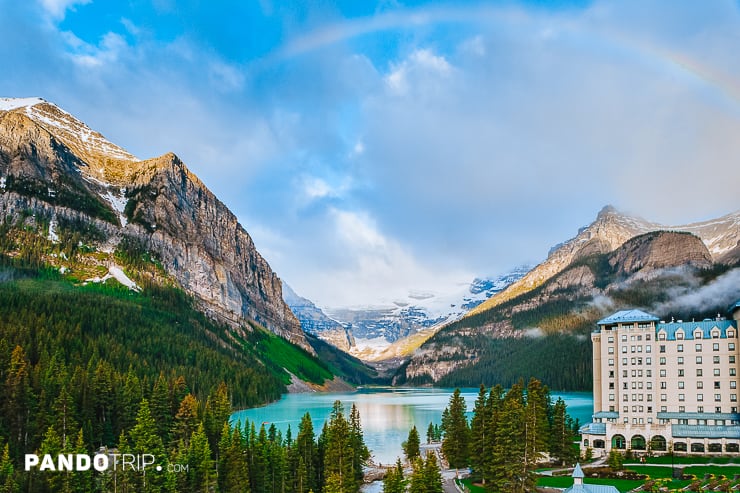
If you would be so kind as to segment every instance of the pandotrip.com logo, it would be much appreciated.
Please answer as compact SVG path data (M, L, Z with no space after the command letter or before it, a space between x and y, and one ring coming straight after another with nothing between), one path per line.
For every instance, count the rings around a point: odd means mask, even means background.
M167 461L158 461L156 456L152 454L135 454L99 453L92 456L85 454L59 454L55 456L50 454L39 455L35 454L25 454L24 467L26 472L35 471L61 472L63 471L76 472L92 471L105 472L109 471L140 472L153 471L160 472L165 471L173 473L187 472L189 468L187 464L172 463Z

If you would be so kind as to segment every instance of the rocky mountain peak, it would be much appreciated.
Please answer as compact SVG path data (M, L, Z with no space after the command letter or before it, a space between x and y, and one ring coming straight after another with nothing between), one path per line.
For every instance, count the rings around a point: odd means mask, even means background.
M0 100L0 210L3 217L20 216L30 210L45 217L63 218L94 225L104 238L95 245L102 255L123 242L140 246L157 258L168 275L175 279L211 316L236 327L252 320L312 352L298 321L283 300L281 281L256 249L251 238L231 211L172 153L144 161L139 160L57 106L36 98L20 100Z

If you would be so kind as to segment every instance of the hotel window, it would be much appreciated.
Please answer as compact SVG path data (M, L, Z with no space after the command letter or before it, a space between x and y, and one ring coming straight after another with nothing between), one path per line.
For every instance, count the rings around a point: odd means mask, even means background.
M678 375L679 377L683 377L684 375L684 369L679 369L678 371Z
M703 376L703 369L699 368L696 371L696 376L699 377Z
M735 343L729 343L728 346L728 350L733 351L735 350Z
M667 394L661 394L660 399L663 402L667 401Z
M610 370L609 373L609 378L614 378L614 370Z
M684 358L682 357L678 357L677 359L677 363L680 365L684 363Z
M719 338L720 335L719 331L713 331L712 334L711 333L713 339L715 339Z
M631 364L634 365L636 364L636 358L632 357L634 358L631 358Z
M625 365L629 364L628 363L628 358L623 358L622 360L622 364Z
M623 408L623 412L626 413L630 412L629 411L629 407L628 406L624 406Z
M650 377L652 376L652 372L649 368L647 371L646 369L646 377Z
M679 424L688 424L688 420L686 419L680 419L678 420ZM685 406L679 406L679 412L685 412Z
M636 389L637 387L637 382L633 381L632 384L632 389Z
M680 389L684 389L684 381L679 381L678 384L678 388Z
M703 382L701 381L697 381L696 384L696 388L698 389L702 389L703 387Z
M652 382L647 382L646 384L646 388L647 390L651 390L652 388Z
M702 345L701 343L697 343L696 345L695 343L695 351L697 352L701 352L702 350Z
M734 335L734 331L730 330L727 331L727 336L730 338L736 337Z
M626 355L627 351L627 346L622 346L622 353L625 353Z
M646 334L645 339L646 341L650 341L651 340L651 336L650 334Z
M637 412L637 406L635 405L636 406L632 406L632 412Z
M646 345L645 348L645 352L647 353L651 353L651 345Z
M730 388L733 389L737 388L737 382L735 381L730 381Z
M636 377L637 375L637 370L634 370L633 368L632 373L632 377Z
M738 412L738 408L736 407L731 407L731 411L732 413L736 413ZM732 424L736 424L740 423L740 422L737 422L735 423Z
M636 339L635 335L632 335L630 338L631 341L635 341Z
M623 382L623 389L627 390L628 388L628 382Z
M637 401L637 394L634 394L633 392L632 397L632 401L634 401L632 402Z
M660 345L659 348L659 352L661 353L665 353L666 351L666 346L664 345Z
M725 420L715 420L715 425L718 426L724 426L725 424Z
M703 401L703 394L700 393L696 395L696 400L699 401ZM679 401L684 401L685 399L683 398L684 394L679 394Z
M722 408L720 406L716 406L718 407L715 407L715 413L720 413L722 412ZM735 412L734 410L733 412Z
M645 394L638 394L638 401L643 401L644 395Z
M700 356L696 356L696 364L702 364L702 357Z
M652 394L647 394L647 400L648 402L652 402Z
M610 366L614 366L614 359L609 359L608 361L608 365Z
M658 335L658 339L660 340L664 340L666 339L666 335L665 333L661 333Z
M719 357L718 355L713 357L713 363L715 364L719 364L720 362L720 355Z
M613 336L609 336L608 339L608 343L612 343L614 342L614 338Z
M698 406L697 408L697 412L699 413L703 413L704 411L704 407L702 406Z
M714 394L714 398L715 402L720 402L721 400L721 394Z
M720 370L719 368L715 368L713 371L714 376L720 376Z
M737 402L737 394L730 394L730 401L733 402Z
M678 393L678 400L681 402L685 401L685 394L680 393L679 395ZM698 395L697 398L699 397Z
M609 395L609 401L615 401L615 394L611 393Z
M636 352L636 346L632 345L634 346L631 346L631 352L634 353Z
M643 369L642 371L641 369L637 371L637 373L638 377L642 377L643 375Z
M628 375L628 374L627 370L623 370L622 375L625 379Z
M660 388L662 389L666 389L667 387L667 383L663 381L664 382L660 382Z
M665 365L666 363L666 358L664 357L660 357L659 360L659 364L661 365Z
M643 359L640 357L637 358L637 363L638 365L642 365L643 363Z
M638 345L640 346L637 346L637 352L640 353L641 353L643 348L642 345Z
M694 334L694 339L702 339L703 335L701 331L697 330Z
M661 406L660 408L660 412L667 412L667 407L665 406ZM663 421L662 419L661 421Z
M623 401L626 402L627 402L629 397L628 394L624 394L623 397Z
M713 351L719 351L719 343L713 343Z
M610 347L612 346L608 347L608 354L614 354L614 347Z
M637 337L637 341L641 341L642 339L642 335L638 335Z
M729 371L729 375L732 376L736 376L736 369L734 368L730 368Z
M660 375L660 377L666 377L666 371L665 369L661 369L659 373Z
M684 348L683 349L683 344L678 344L677 347L677 352L683 352Z
M729 358L729 362L730 364L734 364L736 362L735 357L736 359L735 355L730 355Z
M645 360L647 365L650 365L652 361L651 357L647 357Z
M609 385L609 389L612 390L614 389L614 382L610 382Z
M625 342L627 341L627 337L626 335L622 335L621 339L624 343Z
M678 340L683 340L684 338L684 333L681 331L677 331L675 335L677 341Z

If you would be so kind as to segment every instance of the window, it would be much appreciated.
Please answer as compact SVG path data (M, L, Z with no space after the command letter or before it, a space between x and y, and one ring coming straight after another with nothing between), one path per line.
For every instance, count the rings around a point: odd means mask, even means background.
M637 375L637 370L632 370L632 377L636 377Z
M684 364L684 358L682 357L678 357L677 359L677 363L680 365Z
M684 369L679 369L678 371L678 375L679 377L683 377L684 375Z
M734 368L730 368L729 371L729 375L732 376L736 376L736 369Z
M736 362L735 355L730 355L729 358L729 363L734 364Z
M697 412L699 413L703 413L704 411L704 407L702 406L698 406L697 408Z
M659 352L661 353L665 353L666 351L666 346L664 345L660 345L659 348Z
M730 388L733 389L737 388L737 382L735 381L730 381Z
M627 402L629 397L628 394L623 394L623 401L626 402Z
M715 407L715 413L720 413L722 412L722 408L720 406L716 406L718 407Z
M728 350L733 351L735 350L735 343L729 343L728 346Z
M719 381L715 381L714 384L714 389L720 389L720 383Z
M666 358L664 357L660 357L659 360L659 364L661 365L665 365L666 363Z
M688 420L684 419L683 420L679 419L679 424L688 424ZM679 412L685 412L685 406L679 406Z
M614 347L610 347L612 346L608 347L608 354L614 354Z
M632 345L634 346L631 346L631 352L634 353L636 352L636 346Z
M627 352L627 346L622 346L622 350L621 352L626 354Z
M646 334L645 339L646 341L650 341L651 340L651 336L650 334Z
M638 382L634 381L632 383L632 389L636 389L637 387L637 383Z
M626 366L628 363L628 357L627 359L626 357L622 359L622 364Z
M636 364L636 358L632 357L634 358L631 358L631 364L634 365Z
M675 333L676 340L682 340L684 339L684 335L683 331L679 330Z
M680 389L684 389L684 381L679 381L678 384L678 388Z
M667 407L665 406L661 406L660 408L660 412L667 412Z
M717 393L718 394L714 394L714 398L715 402L721 402L721 394Z
M652 360L651 357L647 357L646 359L646 363L647 365L651 365L652 364Z
M696 356L696 364L702 364L702 357L700 356Z
M713 375L716 376L720 376L720 370L719 368L715 368L713 371Z
M646 388L647 390L651 390L652 388L652 382L647 382L646 384ZM732 384L731 387L732 389Z
M625 379L628 375L628 373L626 369L624 371L623 369L622 375Z
M683 344L678 344L677 347L677 352L683 352L684 348L683 350Z
M702 345L701 343L697 343L696 345L695 343L695 351L697 352L701 352L702 350Z
M713 363L715 364L719 364L720 362L720 357L718 356L714 356L713 359Z
M685 394L680 393L679 395L678 393L678 400L681 402L685 401Z
M610 370L609 373L609 378L614 378L614 370Z
M634 394L633 392L632 397L632 401L636 401L637 399L637 394Z
M734 332L733 330L728 330L727 333L727 337L729 338L733 338L735 337Z
M719 343L713 343L713 351L719 351Z
M615 401L615 395L614 393L610 393L609 396L609 401Z
M660 388L662 389L666 389L667 387L667 383L663 381L664 382L660 382Z
M607 340L609 344L614 342L614 338L613 336L609 336Z
M702 389L703 387L703 382L701 381L697 381L696 384L696 388L698 389Z
M645 348L645 352L647 353L651 353L651 345L646 345Z
M700 368L696 370L696 376L699 377L703 376L703 369Z
M702 339L703 335L701 331L699 330L698 330L694 332L694 339Z
M614 359L611 359L611 357L608 361L608 365L610 366L614 366Z
M720 334L719 331L715 330L714 332L713 330L711 335L713 339L715 339L719 338Z
M609 385L609 389L612 390L614 389L614 382L610 382Z
M733 402L737 402L737 394L730 394L730 401ZM735 410L734 412L736 412Z
M652 394L647 394L647 400L648 402L652 402Z
M663 402L667 401L667 394L661 394L660 399Z
M628 382L623 382L623 389L626 389L624 390L628 389Z
M696 395L696 400L699 401L703 401L703 394L700 393ZM679 394L679 401L681 401L686 400L682 398L683 394Z
M646 377L652 377L652 372L649 368L647 371L646 369ZM649 365L649 362L648 363Z
M663 332L662 332L658 334L658 339L661 340L665 340L666 338L666 334Z
M622 335L621 340L624 342L628 341L627 340L627 335Z
M665 369L661 369L659 373L660 375L660 377L666 377L666 371Z

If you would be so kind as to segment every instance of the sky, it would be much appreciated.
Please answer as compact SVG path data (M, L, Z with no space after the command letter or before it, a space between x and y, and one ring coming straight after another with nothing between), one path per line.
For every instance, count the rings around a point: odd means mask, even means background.
M652 221L677 225L719 216L740 209L740 3L736 1L450 1L377 1L167 0L106 2L101 0L0 0L0 97L42 97L59 105L143 160L172 151L236 214L274 270L299 294L324 307L379 305L458 288L476 277L499 275L517 266L542 262L551 246L571 238L607 204Z

